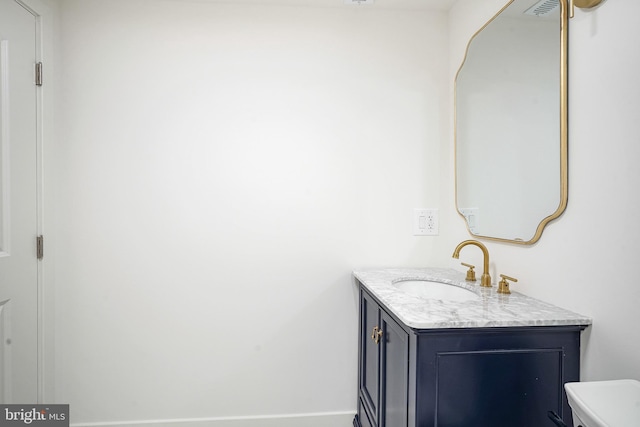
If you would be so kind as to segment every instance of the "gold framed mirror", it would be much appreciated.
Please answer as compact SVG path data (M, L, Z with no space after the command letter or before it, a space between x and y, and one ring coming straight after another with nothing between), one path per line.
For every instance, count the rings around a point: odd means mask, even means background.
M471 38L455 82L455 147L456 203L458 212L466 221L469 232L475 237L521 244L532 244L539 240L546 225L561 215L566 208L568 196L567 157L567 80L568 0L511 0Z

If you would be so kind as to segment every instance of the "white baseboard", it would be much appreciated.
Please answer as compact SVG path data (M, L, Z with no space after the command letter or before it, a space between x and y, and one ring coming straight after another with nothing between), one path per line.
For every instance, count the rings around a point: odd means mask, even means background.
M351 427L356 412L336 412L332 413L322 413L287 415L267 416L237 417L209 418L187 419L157 420L131 421L117 422L71 423L70 427Z

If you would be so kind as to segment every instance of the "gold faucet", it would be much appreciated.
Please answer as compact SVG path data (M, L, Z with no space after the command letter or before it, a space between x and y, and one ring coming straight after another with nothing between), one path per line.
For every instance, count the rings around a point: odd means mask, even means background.
M500 273L500 277L503 279L499 282L499 287L497 293L504 294L511 294L509 287L509 282L507 281L517 282L518 280L514 278L501 274Z
M455 249L453 253L453 258L459 259L460 250L464 247L468 245L473 245L477 246L482 250L484 258L483 269L483 273L481 277L481 282L480 286L485 287L492 287L491 278L489 274L489 254L488 250L484 244L475 240L467 240L460 243Z

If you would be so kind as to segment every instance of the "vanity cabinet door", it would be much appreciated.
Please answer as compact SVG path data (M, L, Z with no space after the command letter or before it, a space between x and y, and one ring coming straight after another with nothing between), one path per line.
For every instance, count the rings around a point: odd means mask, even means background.
M383 311L381 315L382 332L381 383L381 390L380 394L382 399L381 412L379 426L396 427L406 427L408 414L408 386L409 364L409 336L400 326Z
M368 293L362 291L360 301L360 342L359 375L359 421L361 426L370 425L374 427L406 427L408 414L409 337L408 333L384 311Z
M380 380L379 374L380 360L380 348L379 341L375 338L379 335L380 325L380 309L377 303L366 292L361 292L360 304L359 359L359 393L363 409L367 411L367 415L363 414L360 415L361 420L367 418L376 427L378 423Z
M571 426L571 412L563 387L565 383L579 380L580 326L557 326L553 327L526 327L459 329L423 331L417 332L418 338L417 402L416 407L418 426L454 427L471 425L492 426L542 427L552 425L547 416L548 410L557 413L567 425Z

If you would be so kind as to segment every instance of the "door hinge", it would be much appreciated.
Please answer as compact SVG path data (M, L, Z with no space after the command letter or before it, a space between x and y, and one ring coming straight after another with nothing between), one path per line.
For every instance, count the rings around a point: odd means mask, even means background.
M42 70L43 65L42 62L37 62L35 65L35 84L38 86L42 86L43 82L43 68Z
M41 235L37 237L37 258L38 260L42 260L44 255L44 249L43 240L43 236Z

